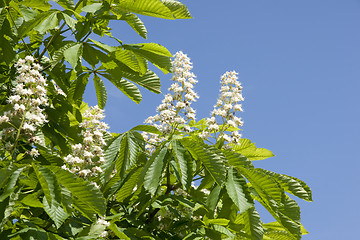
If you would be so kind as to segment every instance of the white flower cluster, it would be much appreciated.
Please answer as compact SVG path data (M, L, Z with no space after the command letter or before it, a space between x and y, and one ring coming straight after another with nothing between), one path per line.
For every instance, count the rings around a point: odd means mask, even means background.
M72 154L70 154L64 158L67 164L62 167L84 178L89 178L93 176L97 176L99 172L103 172L100 166L104 161L104 153L102 148L106 145L106 143L103 137L109 128L107 124L101 121L105 117L102 109L101 110L98 106L92 107L83 114L83 120L79 126L84 129L82 131L83 143L80 143L72 145Z
M35 59L31 56L26 56L25 59L19 59L15 65L17 69L18 74L15 80L15 86L12 90L12 93L7 100L11 107L11 109L5 112L3 116L0 117L0 124L7 123L7 127L2 130L0 134L0 138L5 145L5 150L10 150L13 146L14 141L18 140L20 136L27 138L27 141L32 144L41 142L41 139L34 134L40 126L47 122L46 115L42 112L44 111L43 107L48 105L48 100L46 87L47 85L46 80L40 72L42 68L39 64L35 63ZM36 149L32 149L29 154L35 157L39 154Z
M97 224L102 225L106 226L104 227L108 227L110 226L110 222L107 221L102 218L98 218ZM108 233L106 230L102 232L99 237L103 238L107 237Z
M231 135L224 132L229 130L230 127L237 128L243 125L241 118L235 116L236 112L243 112L242 105L238 102L244 101L242 94L242 87L238 80L237 73L234 71L224 73L221 78L221 87L220 91L221 93L213 110L211 114L211 118L207 118L208 131L203 132L200 137L205 138L209 137L211 132L220 132L220 136L229 143L238 143L242 135L237 131L232 131ZM220 126L217 122L216 118L221 118L223 123Z
M192 64L188 56L180 51L175 54L173 62L173 76L172 80L176 83L172 84L168 90L173 93L166 94L162 102L157 108L158 114L150 117L145 120L145 123L151 124L163 133L163 137L157 136L159 135L143 133L144 138L148 141L147 149L151 148L157 143L162 141L167 134L174 130L181 130L180 126L191 120L195 120L196 114L195 110L191 107L191 103L195 101L199 98L197 94L193 89L196 82L197 84L196 76L191 72ZM190 132L191 128L185 125L182 129L186 132Z

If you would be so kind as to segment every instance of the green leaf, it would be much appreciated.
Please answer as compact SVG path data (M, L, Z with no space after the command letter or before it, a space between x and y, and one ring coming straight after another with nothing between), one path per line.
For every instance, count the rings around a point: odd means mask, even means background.
M281 203L283 194L283 191L279 184L273 179L269 176L264 173L263 173L261 169L248 169L241 167L240 166L240 171L248 180L262 199L265 199L269 201L274 200L278 203Z
M76 43L76 44L71 46L67 48L63 51L63 55L66 61L67 61L72 65L73 69L75 69L77 65L81 60L82 50L83 44L81 43Z
M69 90L67 95L68 95L69 100L70 99L78 105L79 105L82 103L83 97L84 91L85 93L86 86L89 80L90 73L84 73L79 76L72 82Z
M58 62L64 57L64 52L68 49L78 44L75 42L69 42L67 43L56 51L51 55L51 70L55 67Z
M161 0L165 6L169 8L171 11L174 17L178 19L188 19L192 18L190 13L187 8L184 4L178 1L172 0Z
M102 8L102 3L95 3L88 5L84 6L81 10L85 12L94 13L100 9Z
M235 145L235 144L232 145L234 151L240 153L246 157L251 160L260 160L267 159L267 158L275 156L271 151L263 148L257 148L254 143L250 143L252 142L248 139L242 138L240 141L240 143Z
M48 168L52 170L55 174L58 181L63 186L70 191L73 197L73 203L78 210L84 214L84 216L91 220L96 220L95 214L99 214L101 216L105 216L106 207L105 200L102 194L98 188L82 179L67 171L55 166L49 166Z
M64 12L62 12L62 17L63 15L64 20L66 23L71 29L75 30L75 26L78 21L75 19L74 19L69 15Z
M6 184L8 180L11 176L13 172L13 171L8 168L1 168L0 171L0 189Z
M181 182L184 189L189 189L189 188L191 184L193 175L192 174L192 168L193 168L192 164L192 160L187 151L186 148L183 147L178 140L173 140L172 142L172 146L173 152L176 162L178 166Z
M8 197L6 197L5 201L0 201L0 234L1 234L5 224L9 223L9 221L13 212L16 208L15 204L16 204L20 194L21 190L21 188L16 187L12 189L12 191Z
M168 150L166 146L165 146L153 154L148 163L144 168L145 172L144 181L144 185L145 189L149 191L152 195L154 195L160 185L160 181L161 177L166 165L166 157Z
M142 96L139 90L136 85L126 80L121 78L119 79L114 79L111 75L107 74L100 74L105 77L111 82L128 97L136 103L140 103L141 99L142 101Z
M163 133L159 131L155 126L149 125L138 125L134 127L129 131L141 131L157 134L161 134Z
M245 212L240 215L240 218L237 218L237 222L236 220L235 223L240 224L238 223L244 224L245 231L249 236L251 240L262 240L263 238L263 232L264 232L261 221L260 222L260 217L258 213L255 208L256 207L252 207Z
M120 135L115 137L105 150L104 155L105 163L100 167L103 169L104 173L104 181L107 181L114 168L115 164L116 156L117 156L120 149L121 142L124 135Z
M120 19L121 20L125 20L140 36L146 39L147 37L147 31L144 24L139 17L138 18L135 14L128 12L124 14L123 13Z
M304 200L308 201L312 201L312 194L311 190L306 184L306 183L294 177L289 176L282 174L280 174L266 170L262 169L258 169L264 172L266 174L274 178L281 186L286 191Z
M121 202L131 195L138 182L138 180L142 170L142 168L136 168L127 174L123 183L119 190L117 191L116 195L116 199L120 202Z
M59 21L57 17L58 12L53 12L39 24L33 29L37 31L41 34L43 34L48 31L54 29L59 26Z
M22 203L29 206L34 207L38 207L43 208L43 204L39 201L37 192L32 194L28 194L21 200L21 204Z
M116 51L117 48L112 46L109 46L107 45L92 39L88 39L92 42L98 47L103 50L107 52L111 52Z
M22 3L21 4L27 7L28 7L41 10L43 11L47 11L51 9L51 4L47 3L49 2L45 0L24 0L20 2Z
M0 196L0 202L4 201L10 194L12 194L15 189L16 184L19 177L21 173L24 169L25 167L21 168L15 170L12 170L12 174L11 177L8 178L8 181L4 188L3 192Z
M144 15L168 19L174 19L174 17L172 13L161 1L157 0L123 0L118 3L117 7L114 7L115 9L118 8L123 11L127 11Z
M140 57L140 62L139 59L133 52L129 50L123 49L120 46L114 53L116 59L124 64L134 71L143 74L145 73L147 69L146 62L145 62L141 60L144 58Z
M74 0L54 0L54 2L55 2L65 9L68 10L73 10L74 8Z
M218 185L215 185L211 190L209 195L207 196L206 203L205 203L208 209L213 213L214 213L216 207L220 199L221 189L222 188Z
M186 148L191 154L194 158L201 161L207 170L218 185L222 186L225 181L226 172L226 168L225 166L226 160L223 154L219 150L212 146L206 145L206 144L194 141L188 138L180 140L181 144L186 147Z
M228 172L228 176L225 185L229 196L233 201L238 208L239 209L239 213L242 213L246 211L250 208L254 206L251 198L249 193L248 192L245 179L240 175L239 175L235 169L231 167Z
M139 154L140 150L135 137L132 132L127 132L122 139L120 147L119 156L117 160L116 161L116 168L121 177L124 176L125 172L129 169L134 165L136 164Z
M159 44L153 43L143 43L139 44L133 44L123 45L124 48L127 49L131 50L136 53L146 58L147 59L161 70L166 74L170 72L171 72L172 68L171 53L164 47Z
M223 152L230 165L234 166L235 167L247 167L252 168L253 166L252 162L246 157L241 154L235 152L231 150L224 150Z
M104 84L102 80L98 75L94 75L94 77L93 79L96 92L98 103L99 107L102 109L104 108L107 100L107 92Z
M124 78L128 79L149 90L155 93L161 93L161 84L160 79L155 73L150 70L147 70L147 72L141 76L124 72L122 73Z
M25 22L19 27L18 34L18 38L21 39L26 36L26 35L40 24L49 16L55 12L53 11L45 11L40 14L35 18L29 21Z
M47 212L50 217L54 222L57 228L60 228L64 222L69 216L61 206L61 190L59 185L54 174L48 169L42 166L38 166L33 163L33 169L34 169L42 189L44 193L45 197L43 201L44 210Z

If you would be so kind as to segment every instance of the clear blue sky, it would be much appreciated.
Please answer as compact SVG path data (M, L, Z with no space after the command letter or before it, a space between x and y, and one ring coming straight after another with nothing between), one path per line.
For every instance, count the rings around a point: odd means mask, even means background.
M243 118L245 122L243 136L253 140L259 146L272 150L277 156L267 160L255 162L255 166L297 177L307 182L313 191L314 203L309 203L299 200L302 211L302 222L310 233L302 239L321 240L357 239L360 216L359 200L360 196L360 126L360 0L304 0L300 1L278 0L260 0L256 1L242 0L210 1L201 0L191 1L181 1L186 4L194 18L190 20L178 20L174 21L142 17L149 31L148 40L142 39L125 24L114 24L115 35L126 43L156 42L166 46L172 53L181 50L189 55L194 64L194 71L199 81L196 88L200 98L195 106L198 112L198 119L208 116L218 95L219 76L227 70L236 70L244 87L245 98ZM156 107L163 97L143 90L144 100L138 105L133 103L115 88L107 84L109 98L106 108L107 120L113 132L123 132L143 122L148 116L155 114ZM94 92L91 85L87 90L86 100L92 105L96 104ZM170 75L163 75L158 72L162 80L164 94L169 84ZM273 221L267 216L262 214L264 222Z

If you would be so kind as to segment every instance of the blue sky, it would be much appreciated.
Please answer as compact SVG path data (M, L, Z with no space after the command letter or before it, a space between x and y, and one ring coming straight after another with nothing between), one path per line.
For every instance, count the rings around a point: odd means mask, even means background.
M184 1L194 18L190 20L178 20L174 21L141 17L149 31L147 40L142 39L124 23L113 25L115 36L127 43L155 42L164 45L173 53L180 50L188 54L194 64L194 72L198 77L199 82L195 89L201 97L195 105L198 119L208 117L218 95L220 75L229 70L236 70L244 87L243 92L245 98L244 107L245 111L241 116L245 121L243 135L256 143L258 147L264 147L273 151L276 157L261 161L255 162L255 166L297 177L305 181L312 188L314 202L310 203L299 200L302 212L302 222L310 233L302 239L321 240L355 239L360 213L358 201L360 194L359 154L360 146L360 80L360 1L314 0L291 1L287 0L257 1L234 0L220 1ZM113 132L123 132L138 124L142 124L147 117L155 114L155 109L162 99L162 95L153 94L142 89L143 101L138 105L129 100L113 86L107 83L109 98L106 108L107 120ZM85 100L92 105L96 104L93 86L88 87ZM162 80L164 94L170 83L170 75L164 75L157 71ZM273 221L261 211L263 222Z

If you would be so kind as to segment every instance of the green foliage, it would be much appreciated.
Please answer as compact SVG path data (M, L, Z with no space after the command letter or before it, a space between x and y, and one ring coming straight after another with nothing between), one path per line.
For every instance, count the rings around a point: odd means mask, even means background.
M83 101L84 92L89 81L94 83L98 105L103 110L107 101L106 80L114 85L124 94L136 103L141 103L142 97L139 86L155 93L161 93L160 78L148 68L149 62L166 74L172 72L172 55L165 47L155 43L124 43L111 33L111 22L128 24L141 38L147 38L147 29L138 15L143 15L168 19L190 19L191 15L185 5L175 0L78 0L24 0L8 0L0 2L0 79L1 95L0 117L12 109L7 100L16 86L16 61L31 55L42 68L41 73L47 80L48 105L39 105L49 119L28 136L23 134L25 114L17 121L0 123L0 133L5 131L11 124L15 126L15 137L10 147L3 141L0 148L0 239L196 239L300 239L302 235L307 233L300 221L300 208L287 192L306 201L312 201L311 190L304 182L296 178L254 167L252 161L265 159L274 156L272 152L263 148L257 148L249 139L244 139L228 148L224 148L224 139L218 137L214 143L207 142L198 136L208 127L205 119L178 125L177 130L166 136L154 126L144 125L135 126L129 131L121 134L111 133L104 134L103 157L96 156L84 166L83 172L68 168L69 159L76 149L76 145L86 142L84 122L90 121L85 113L90 108ZM263 205L276 220L272 223L263 223L254 206L255 200ZM154 151L149 151L146 147L147 142L139 132L146 132L163 139L160 143L153 145ZM95 172L89 165L101 162L97 174L85 177L90 172ZM179 131L191 126L195 131L186 133ZM225 126L221 126L222 130L212 133L220 137ZM233 126L225 131L238 131ZM35 144L28 139L39 138ZM116 44L110 45L103 43L111 41Z

